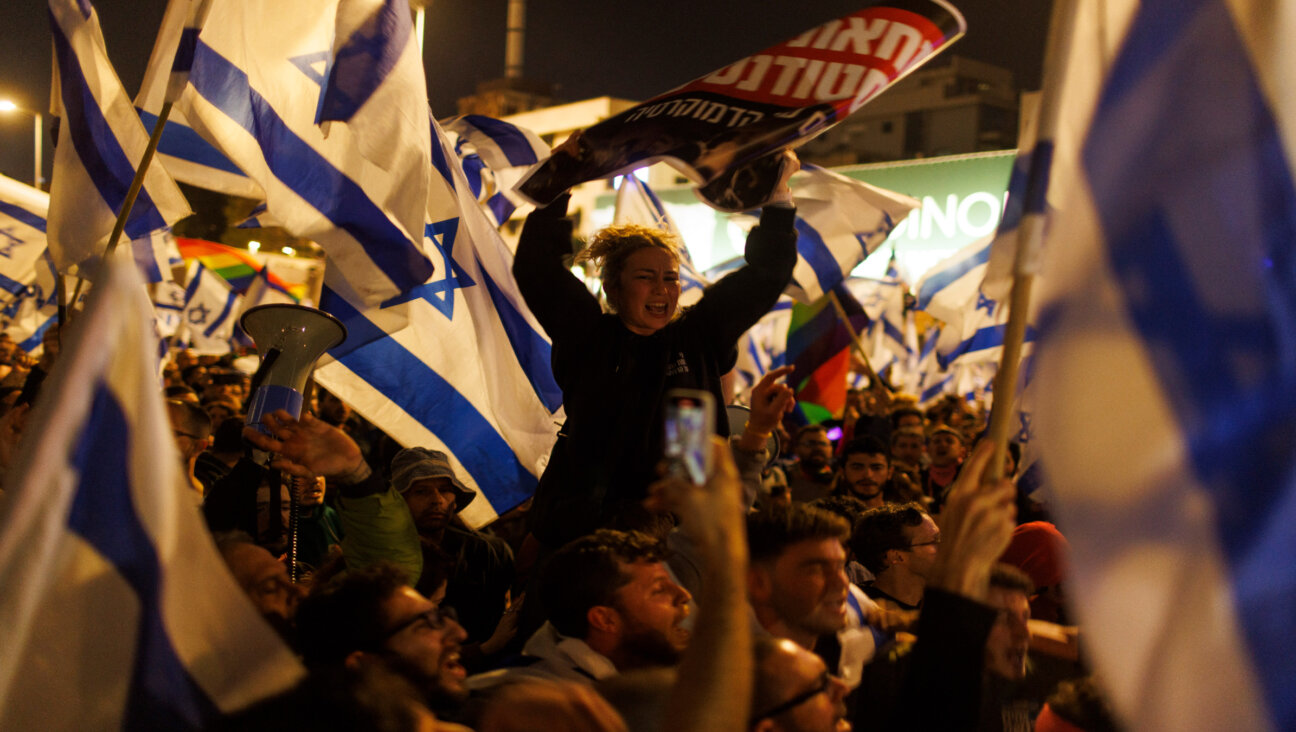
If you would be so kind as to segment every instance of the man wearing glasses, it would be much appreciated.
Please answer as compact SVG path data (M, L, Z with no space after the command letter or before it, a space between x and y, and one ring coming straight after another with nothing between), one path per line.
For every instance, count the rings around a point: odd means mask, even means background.
M845 732L852 728L845 718L847 685L829 672L819 657L788 640L767 637L756 640L755 648L755 684L753 690L753 707L750 729L754 732Z
M936 560L941 539L940 530L931 517L916 504L890 504L863 512L852 531L851 546L857 560L875 575L875 580L861 589L886 609L912 611L921 607L926 586Z
M374 665L405 677L424 693L428 706L439 716L453 716L467 696L464 680L467 674L459 659L460 645L467 636L450 610L440 608L409 586L405 572L391 564L378 564L335 577L301 603L297 615L299 642L305 664L312 669L340 664L357 670Z

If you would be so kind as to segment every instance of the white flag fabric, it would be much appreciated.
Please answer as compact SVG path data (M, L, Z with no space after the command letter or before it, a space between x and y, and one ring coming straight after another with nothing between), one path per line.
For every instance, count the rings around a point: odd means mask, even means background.
M561 423L561 395L550 369L551 345L520 296L511 273L512 256L467 183L448 140L441 138L433 159L441 174L429 203L425 237L430 248L438 253L436 275L377 307L365 307L355 294L326 284L320 307L342 321L349 331L346 342L330 351L314 374L317 381L403 445L429 447L447 452L459 479L482 494L459 515L476 527L524 501L534 492Z
M1068 589L1086 631L1086 646L1127 728L1183 731L1296 729L1296 642L1290 623L1296 598L1296 309L1296 44L1296 7L1289 3L1225 0L1066 1L1083 74L1067 74L1068 93L1082 100L1067 123L1082 133L1055 155L1050 195L1061 204L1050 221L1045 257L1044 335L1036 366L1035 435L1072 551L1073 581Z
M406 0L233 0L214 4L195 42L188 83L177 106L192 126L264 190L269 214L292 234L319 242L329 257L328 277L347 279L347 287L372 306L426 282L434 268L423 246L422 228L432 173L426 87Z
M695 304L700 300L706 287L711 284L695 267L677 226L660 200L647 184L634 175L622 176L618 189L613 218L613 224L634 224L662 230L676 236L684 247L681 252L680 271L680 293L678 307L686 307Z
M242 311L242 297L221 277L196 260L190 266L184 297L184 305L177 339L196 353L204 355L222 355L230 352L232 338L238 314Z
M793 195L797 208L798 256L791 283L784 292L804 305L813 303L838 284L887 238L892 229L920 204L911 197L884 190L813 165L805 165L795 179Z
M130 268L115 261L98 285L74 337L44 389L26 429L18 465L8 474L6 502L0 520L0 619L0 727L7 729L199 729L212 723L218 713L233 711L290 686L304 674L294 656L253 608L226 569L198 513L193 492L184 482L157 380L150 365L156 358L151 314L141 278Z
M188 79L197 33L205 22L212 0L169 0L135 104L141 119L147 129L153 130L165 101L177 101ZM261 201L265 194L257 183L243 173L233 162L200 136L189 124L180 109L172 108L156 151L156 161L169 171L177 181L226 194Z
M163 338L170 338L174 336L180 331L185 308L185 288L176 282L166 281L157 284L152 299L156 318L158 335Z
M56 95L51 102L61 120L60 139L55 152L48 222L49 247L60 272L79 265L91 272L103 252L150 138L108 59L97 15L89 0L48 0L57 69ZM167 261L156 262L152 236L192 213L178 187L163 168L151 165L127 221L120 245L124 249L139 241L136 258L149 264L145 274L150 281L160 281Z
M782 295L776 306L747 331L738 341L738 355L735 368L743 382L743 389L746 393L770 370L786 365L788 331L791 321L792 299Z
M37 276L37 272L47 248L46 235L49 194L4 176L0 176L0 306L6 306L26 297Z
M498 226L507 221L519 207L530 204L512 190L530 167L549 156L551 148L534 132L501 120L481 115L463 115L446 120L443 129L453 146L470 187L479 201Z

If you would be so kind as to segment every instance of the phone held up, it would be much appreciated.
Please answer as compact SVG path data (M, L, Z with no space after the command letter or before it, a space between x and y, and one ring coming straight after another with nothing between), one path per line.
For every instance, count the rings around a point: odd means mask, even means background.
M708 392L699 390L671 389L666 392L664 455L669 463L671 472L697 485L704 484L712 472L710 438L715 432L714 397Z

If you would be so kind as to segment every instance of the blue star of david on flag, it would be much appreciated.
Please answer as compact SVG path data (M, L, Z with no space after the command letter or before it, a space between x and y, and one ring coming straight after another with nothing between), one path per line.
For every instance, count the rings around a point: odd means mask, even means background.
M475 282L453 258L452 254L458 228L459 218L453 218L431 224L425 226L425 239L429 240L442 256L444 266L439 270L444 273L443 279L427 282L381 304L385 308L417 299L424 299L440 312L448 319L453 319L455 301L454 290L475 286Z
M210 316L210 312L206 305L200 303L189 310L188 317L190 324L198 325L206 322Z
M975 310L984 310L988 316L992 316L997 303L996 301L987 297L982 293L978 291Z

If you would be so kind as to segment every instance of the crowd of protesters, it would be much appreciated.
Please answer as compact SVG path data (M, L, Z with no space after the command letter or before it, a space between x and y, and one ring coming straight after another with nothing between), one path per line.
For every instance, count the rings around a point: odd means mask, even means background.
M1115 730L1083 655L1067 594L1067 546L1040 493L1017 475L1022 449L1014 444L1001 481L984 482L991 446L977 443L986 419L979 406L951 398L925 409L880 384L852 394L842 421L788 431L791 368L774 369L749 390L747 423L712 441L713 471L702 486L654 466L660 460L660 382L629 425L615 422L636 385L620 382L619 347L653 353L594 312L586 328L627 342L602 355L555 337L555 361L572 379L600 379L621 395L614 400L586 382L579 428L564 438L616 453L564 452L539 517L527 502L482 529L468 526L459 515L481 497L438 449L398 445L335 395L314 386L299 418L280 411L264 418L264 433L243 426L251 379L239 359L176 353L164 372L166 405L185 482L235 580L311 672L304 683L226 719L229 729L724 730ZM58 355L56 334L35 363L0 339L0 463L8 467L35 391ZM653 293L670 285L657 270L638 295L645 312L634 337L649 338L679 319L655 307ZM708 373L723 367L740 327L704 355ZM790 217L776 211L762 221L784 240ZM714 327L709 321L680 337L691 348ZM668 348L661 364L677 377L679 367ZM252 448L274 455L267 466L252 459ZM670 273L672 252L650 265ZM560 493L575 475L576 501ZM616 495L604 496L602 480L615 481ZM560 211L533 226L556 227ZM630 292L609 291L625 309ZM634 432L634 445L608 438Z

